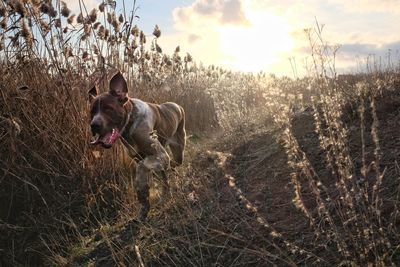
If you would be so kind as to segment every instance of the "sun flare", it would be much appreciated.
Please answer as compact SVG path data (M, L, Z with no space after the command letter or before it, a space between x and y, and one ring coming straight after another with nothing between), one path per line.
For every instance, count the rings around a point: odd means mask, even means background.
M251 11L247 11L246 15L248 22L246 25L225 25L218 28L220 40L221 49L224 55L223 64L236 70L253 72L267 69L277 61L283 53L288 52L294 45L289 33L289 28L284 18L270 13Z

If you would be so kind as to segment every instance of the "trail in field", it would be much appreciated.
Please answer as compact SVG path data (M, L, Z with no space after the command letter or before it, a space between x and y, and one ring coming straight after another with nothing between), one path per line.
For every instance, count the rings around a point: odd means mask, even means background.
M296 264L319 266L309 255L292 256L288 260L275 245L290 248L299 247L322 257L328 262L336 262L336 256L327 250L324 242L317 243L307 220L295 207L292 202L294 193L290 180L291 169L288 167L286 155L278 137L278 132L266 126L260 126L256 129L250 129L240 137L213 138L211 143L208 138L189 139L186 163L171 180L175 187L174 198L165 204L153 204L148 223L140 224L133 220L123 223L106 238L96 235L86 247L86 253L75 259L78 264L93 262L95 266L117 266L116 262L127 259L139 266L142 255L147 266L211 266L223 266L238 265L265 266L266 262L278 265L290 265L294 259ZM397 101L378 106L378 115L381 122L379 130L382 153L382 168L387 167L384 190L394 187L397 169L394 164L399 156L400 138L400 116L397 111ZM312 113L302 112L292 119L294 133L300 146L304 151L323 182L328 188L335 183L327 170L324 160L324 154L319 147L319 140L314 128ZM360 164L360 128L353 117L348 117L346 122L349 126L349 147L356 169ZM372 159L374 146L371 138L366 137L367 161ZM313 199L304 187L303 195L306 205L314 206ZM272 261L266 261L268 253L279 255ZM371 118L366 117L366 131L370 131Z

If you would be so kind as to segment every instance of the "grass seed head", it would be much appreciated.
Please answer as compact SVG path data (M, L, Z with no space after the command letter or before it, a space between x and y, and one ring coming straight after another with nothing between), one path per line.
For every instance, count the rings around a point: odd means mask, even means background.
M5 30L6 28L7 30L8 17L4 17L2 21L1 19L0 26L1 28Z
M40 11L45 14L49 14L50 10L50 8L48 4L44 3L42 3L42 5L40 7Z
M97 34L100 38L104 38L105 36L105 27L102 25L101 25L98 30L97 33Z
M138 37L139 35L139 29L137 25L136 25L131 29L131 33L134 37Z
M47 34L50 30L51 29L50 26L47 22L42 19L40 21L40 25L42 32L43 30L44 35L48 35Z
M137 49L138 45L137 43L137 39L135 37L132 41L131 47L133 51Z
M157 44L156 45L156 50L158 53L162 53L162 51L161 47Z
M57 15L58 14L56 10L52 4L51 3L50 1L48 7L49 7L49 11L48 15L53 18L55 18Z
M99 7L98 6L100 12L104 12L106 4L106 2L105 4L104 2L100 4Z
M62 24L61 26L61 19L55 19L54 22L55 27L57 28L61 28Z
M75 14L72 14L69 18L68 16L67 23L69 24L73 24L75 16Z
M25 40L29 47L31 47L33 43L33 36L31 31L25 19L21 20L21 35Z
M95 23L97 19L97 9L94 8L94 10L93 8L89 15L89 18L90 22Z
M80 13L77 18L77 23L82 24L84 23L84 18L82 13Z
M101 24L100 22L96 22L93 26L93 29L97 30L98 28Z
M89 53L86 51L84 51L82 55L82 59L85 60L87 60L89 56Z
M161 35L161 30L160 30L158 25L155 25L155 27L153 31L153 35L157 38L159 38Z
M9 3L13 6L13 7L16 12L22 17L26 17L27 13L27 11L22 1L18 0L15 0Z
M35 7L40 7L41 1L39 0L30 0L31 4Z
M115 13L113 13L112 19L111 23L113 27L116 32L119 32L120 28L120 24L119 19L118 21L115 15Z
M0 9L0 17L6 17L8 13L7 10L5 6L1 6Z
M142 32L144 31L140 31L140 44L142 45L146 43L146 37L144 33Z
M91 24L87 23L85 24L84 25L84 31L85 35L90 35L91 28Z
M70 14L71 11L67 6L65 2L61 1L61 15L64 17L68 18Z

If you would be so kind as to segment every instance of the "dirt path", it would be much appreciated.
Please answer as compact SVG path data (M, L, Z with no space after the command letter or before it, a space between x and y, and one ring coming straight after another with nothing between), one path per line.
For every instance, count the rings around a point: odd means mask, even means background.
M146 266L296 266L325 266L336 261L337 256L327 248L327 242L317 241L308 221L293 205L293 189L290 179L290 170L287 163L287 157L277 137L277 132L264 128L234 140L227 138L216 138L212 144L200 140L190 139L186 163L170 180L173 190L171 198L166 203L152 205L149 220L143 224L132 219L128 221L121 221L110 227L109 232L99 235L98 230L83 247L84 252L73 259L77 265L108 266L131 265L140 266L141 262ZM311 114L304 114L293 119L293 126L298 142L313 163L316 170L324 179L330 180L325 168L323 156L318 145L318 137L314 131ZM382 147L391 151L386 141L394 138L385 138ZM350 134L358 133L355 127ZM381 130L385 134L385 127Z

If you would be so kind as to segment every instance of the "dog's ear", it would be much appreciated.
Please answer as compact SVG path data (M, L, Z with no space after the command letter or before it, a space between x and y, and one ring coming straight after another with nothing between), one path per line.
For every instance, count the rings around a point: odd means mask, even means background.
M128 99L127 94L128 94L128 90L127 83L121 72L117 71L119 72L115 74L110 81L110 85L109 90L110 94L118 98L118 99L121 103L125 103Z
M91 102L95 99L98 94L97 88L95 85L88 91L89 101Z

